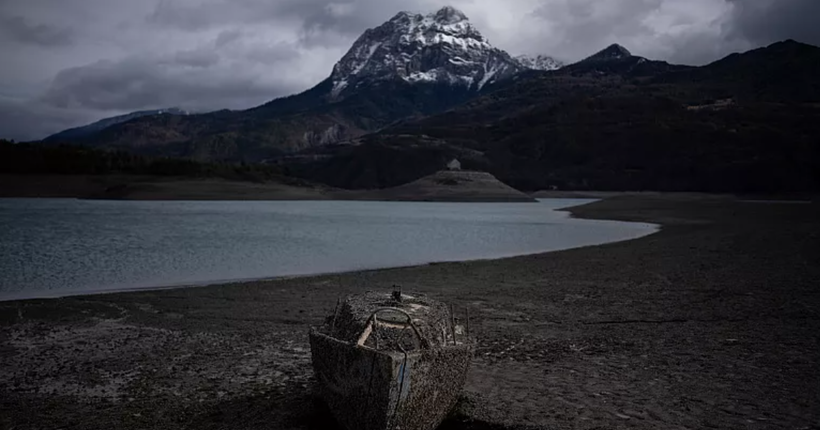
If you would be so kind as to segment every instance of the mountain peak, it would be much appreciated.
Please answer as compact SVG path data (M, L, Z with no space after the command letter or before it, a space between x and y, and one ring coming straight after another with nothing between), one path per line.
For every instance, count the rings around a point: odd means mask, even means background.
M410 12L406 11L400 11L388 21L391 22L400 21L409 17L412 17L414 14Z
M451 6L444 6L433 15L436 22L444 24L453 24L469 20L465 14L459 10Z
M615 43L613 44L612 44L605 49L610 50L616 50L622 53L627 55L631 55L630 51L628 50L620 44Z
M622 46L616 43L611 45L606 48L587 58L582 61L587 62L592 62L616 60L630 57L632 56L631 52Z
M410 83L422 82L464 87L470 90L478 90L487 85L513 76L526 68L503 51L493 47L469 21L465 14L449 5L426 15L401 12L389 21L375 28L366 30L348 52L335 66L331 78L333 88L330 95L332 99L338 99L366 82L400 79Z
M767 46L766 49L776 48L801 49L809 48L810 49L817 49L817 46L810 45L793 39L788 39L773 43Z

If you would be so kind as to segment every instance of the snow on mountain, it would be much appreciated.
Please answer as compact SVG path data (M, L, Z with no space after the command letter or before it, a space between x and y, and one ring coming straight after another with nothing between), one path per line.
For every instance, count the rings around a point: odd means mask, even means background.
M331 78L333 85L332 96L336 98L343 97L344 93L365 82L398 78L410 82L429 82L463 86L477 91L486 85L508 78L527 69L504 51L493 47L469 21L466 15L457 9L447 6L434 13L426 15L401 12L380 26L366 31L355 43L345 56L335 65Z
M529 55L521 55L514 58L523 66L528 69L547 71L556 70L564 66L564 63L551 57L544 55L531 56Z

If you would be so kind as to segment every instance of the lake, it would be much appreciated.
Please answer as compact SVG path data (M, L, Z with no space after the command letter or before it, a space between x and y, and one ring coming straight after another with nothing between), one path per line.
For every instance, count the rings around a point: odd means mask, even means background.
M577 199L549 199L534 203L440 203L408 202L298 201L249 202L245 201L200 202L188 201L106 201L63 199L0 199L0 296L2 300L70 295L85 293L301 275L513 256L591 245L636 238L657 231L653 224L573 219L557 209L593 201Z

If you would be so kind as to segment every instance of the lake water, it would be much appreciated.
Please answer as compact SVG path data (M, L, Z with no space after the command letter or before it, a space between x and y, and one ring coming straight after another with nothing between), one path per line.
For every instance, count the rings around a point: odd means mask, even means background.
M486 203L365 202L332 201L218 202L99 201L64 199L0 199L0 299L46 297L95 292L334 272L521 255L636 238L657 231L651 224L571 219L568 214L554 209L586 203L592 200L552 199L530 204Z

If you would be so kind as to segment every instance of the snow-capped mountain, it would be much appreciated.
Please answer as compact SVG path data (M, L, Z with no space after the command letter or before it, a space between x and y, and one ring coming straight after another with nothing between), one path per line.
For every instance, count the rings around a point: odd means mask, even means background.
M331 77L333 98L344 97L345 93L366 82L398 78L411 83L422 82L443 83L479 90L485 86L513 76L527 69L504 51L493 47L469 21L461 11L449 6L427 15L401 12L380 26L366 31L334 68Z
M531 56L529 55L521 55L514 58L519 62L519 64L528 69L535 70L550 71L559 69L564 66L564 63L551 57L544 55Z
M79 140L102 147L119 148L128 147L150 152L148 147L178 156L226 158L229 151L234 159L257 160L348 141L406 119L437 114L478 96L487 91L502 88L500 84L531 71L532 67L552 67L548 60L528 62L524 65L504 51L493 46L470 22L464 13L450 6L426 15L401 12L380 26L366 30L322 82L301 93L279 98L245 111L223 112L172 118L168 115L151 115L144 118L117 118L117 122L96 130L88 137L88 129L82 130Z

